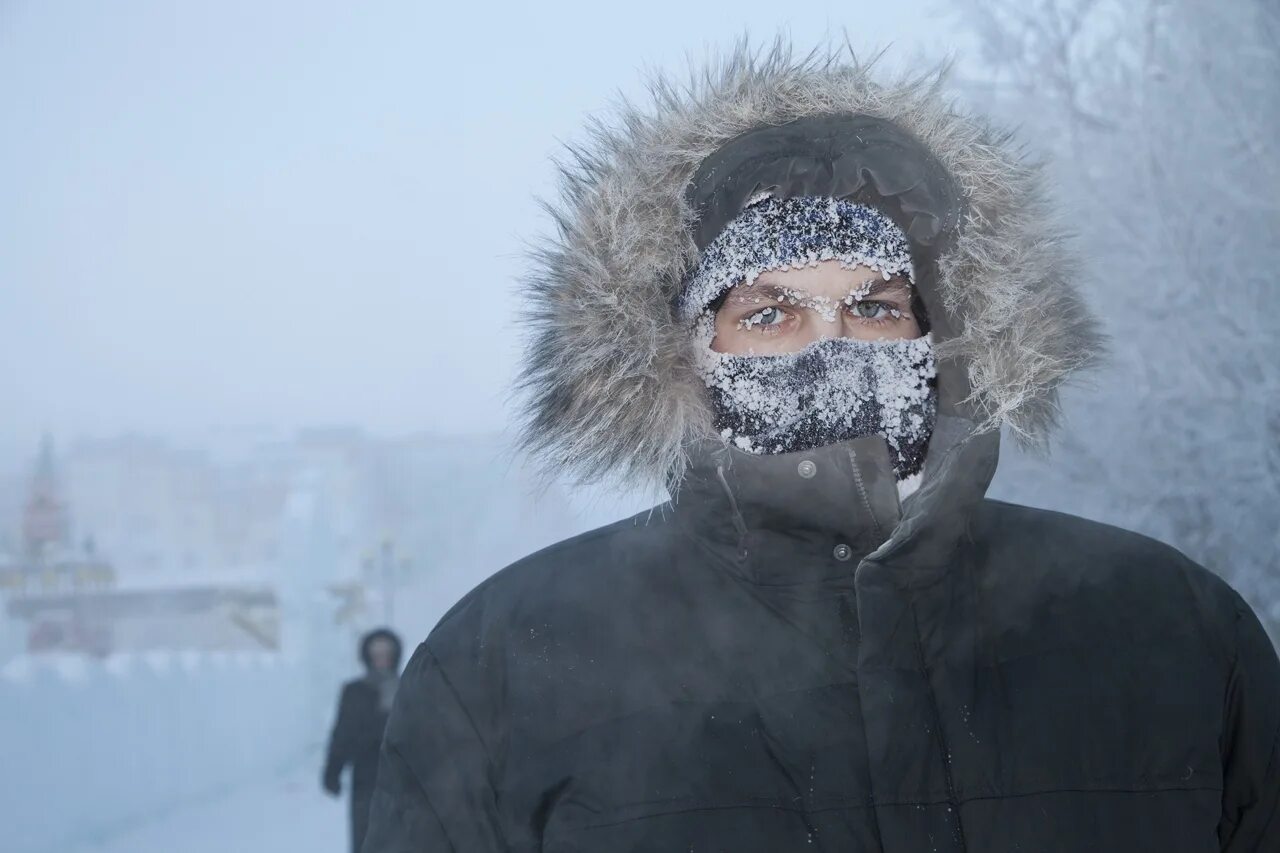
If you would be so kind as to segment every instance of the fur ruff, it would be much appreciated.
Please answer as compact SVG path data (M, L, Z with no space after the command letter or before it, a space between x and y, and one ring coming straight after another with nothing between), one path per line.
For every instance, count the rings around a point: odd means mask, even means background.
M1039 163L1028 161L1010 134L959 111L942 96L946 69L892 81L873 80L872 67L842 48L828 48L799 59L781 39L764 52L744 41L682 85L661 74L650 80L651 106L621 102L612 121L593 121L586 144L570 148L567 162L559 164L560 200L547 205L557 232L533 248L527 319L531 334L518 385L525 398L521 446L554 472L572 474L582 481L612 480L629 486L679 483L694 443L714 437L706 387L697 372L689 332L673 315L673 301L682 279L697 260L684 191L700 161L745 130L821 113L862 113L890 120L917 137L956 179L968 205L959 240L940 260L939 297L958 334L938 344L938 357L955 359L965 368L972 391L965 402L982 431L1005 427L1025 446L1044 447L1058 418L1058 388L1071 374L1099 363L1105 339L1073 283L1078 269L1046 196Z

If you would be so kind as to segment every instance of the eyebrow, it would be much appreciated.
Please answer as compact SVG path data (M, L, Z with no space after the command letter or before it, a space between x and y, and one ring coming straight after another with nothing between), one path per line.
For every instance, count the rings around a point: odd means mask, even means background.
M740 302L758 298L770 298L780 302L787 301L788 296L798 294L813 296L802 288L790 287L758 278L751 284L732 289L728 295L729 300ZM861 300L867 300L891 291L898 291L906 294L910 294L910 285L896 277L886 281L882 277L878 276L861 281L849 289L853 291L861 291Z

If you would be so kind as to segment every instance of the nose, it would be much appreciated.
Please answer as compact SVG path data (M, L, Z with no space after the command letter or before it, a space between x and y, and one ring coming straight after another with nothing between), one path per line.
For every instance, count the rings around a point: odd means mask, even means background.
M818 310L808 310L806 314L806 321L804 325L804 345L808 345L821 340L838 338L847 336L847 330L838 313L833 316L826 316L831 312L825 312Z

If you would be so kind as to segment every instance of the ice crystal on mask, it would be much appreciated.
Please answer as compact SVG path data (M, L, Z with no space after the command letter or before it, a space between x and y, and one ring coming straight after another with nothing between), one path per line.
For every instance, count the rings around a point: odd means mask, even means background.
M699 348L699 366L711 396L716 428L722 437L740 449L757 454L787 453L823 446L875 433L885 438L899 480L919 472L936 417L935 363L930 335L915 339L872 341L843 338L822 339L793 354L750 356L714 352L708 345ZM698 323L704 337L707 323Z

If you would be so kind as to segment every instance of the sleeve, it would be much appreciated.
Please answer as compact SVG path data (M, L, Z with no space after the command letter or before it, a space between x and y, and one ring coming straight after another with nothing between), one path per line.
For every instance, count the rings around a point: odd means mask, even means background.
M1224 776L1223 803L1218 835L1223 853L1259 853L1280 850L1280 665L1275 648L1249 605L1237 596L1236 656L1228 681L1222 749Z
M469 710L463 705L455 686L425 642L413 655L402 678L382 744L377 782L371 805L369 830L362 853L499 853L508 849L501 829L490 754Z
M330 735L322 781L326 790L336 793L340 790L340 779L343 768L351 761L352 754L351 745L353 724L352 715L352 688L348 683L341 692L336 719Z

